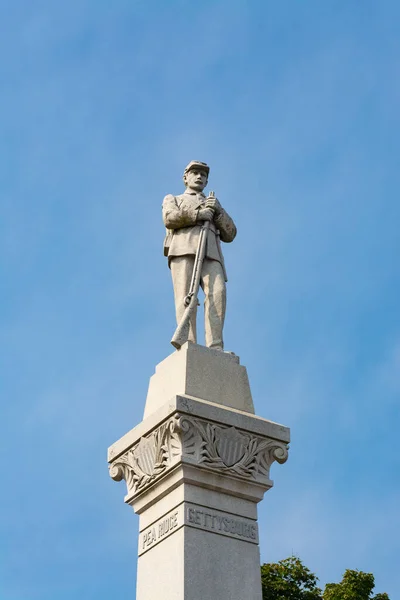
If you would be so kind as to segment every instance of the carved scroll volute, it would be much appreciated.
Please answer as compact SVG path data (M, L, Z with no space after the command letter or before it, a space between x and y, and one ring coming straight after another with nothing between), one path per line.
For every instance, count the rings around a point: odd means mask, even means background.
M270 468L273 462L276 461L281 464L285 463L288 458L288 446L286 443L275 440L270 440L265 443L263 448L258 457L258 471L263 477L270 478Z
M289 448L287 444L281 443L277 443L273 449L272 451L273 459L276 460L279 464L283 464L287 461L288 457L288 450Z
M180 460L181 452L181 443L179 433L180 429L178 416L174 416L168 421L164 423L147 436L140 438L139 442L129 450L110 464L109 471L113 480L118 481L125 480L127 485L127 490L128 494L135 493L140 491L152 483L171 466Z
M117 463L116 463L109 465L109 473L111 478L115 481L121 481L122 479L126 479L124 469L122 465Z

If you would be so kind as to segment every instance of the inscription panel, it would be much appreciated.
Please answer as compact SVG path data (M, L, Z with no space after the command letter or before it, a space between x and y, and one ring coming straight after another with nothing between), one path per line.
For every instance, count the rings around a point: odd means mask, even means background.
M180 505L141 532L139 534L138 554L139 556L149 550L160 542L167 538L184 524L184 506Z
M148 527L139 533L138 555L140 556L164 540L183 526L187 526L207 531L216 534L230 537L247 542L257 544L259 543L258 528L256 521L242 517L233 514L186 502L181 504Z
M189 503L185 503L185 525L209 531L214 533L231 537L255 544L259 543L258 532L258 527L256 522L250 519L224 512Z

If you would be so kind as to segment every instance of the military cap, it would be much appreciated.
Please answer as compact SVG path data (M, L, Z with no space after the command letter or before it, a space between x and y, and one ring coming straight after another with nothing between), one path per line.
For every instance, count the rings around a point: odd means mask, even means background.
M206 172L208 177L208 175L210 170L209 166L206 163L199 161L192 160L186 167L184 171L184 175L188 173L191 170L198 169Z

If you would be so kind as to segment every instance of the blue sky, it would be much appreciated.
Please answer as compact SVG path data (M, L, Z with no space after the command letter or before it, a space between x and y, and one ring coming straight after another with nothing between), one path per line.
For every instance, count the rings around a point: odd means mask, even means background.
M238 225L238 237L224 249L229 277L226 343L248 368L257 414L293 428L289 463L271 469L275 484L259 508L262 561L277 561L295 552L325 582L338 581L346 567L374 572L378 590L399 596L400 461L398 448L400 376L399 263L399 202L400 4L392 0L227 1L83 0L22 2L0 2L1 209L0 228L1 439L3 467L0 521L0 597L9 600L123 599L135 597L137 517L123 504L124 486L108 478L106 448L141 420L148 382L156 364L169 354L174 315L170 275L162 253L161 200L166 193L180 193L182 168L193 158L211 164L210 185Z

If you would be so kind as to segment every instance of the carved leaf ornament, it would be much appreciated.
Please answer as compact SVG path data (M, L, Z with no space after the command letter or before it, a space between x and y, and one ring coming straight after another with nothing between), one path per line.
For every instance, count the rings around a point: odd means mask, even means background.
M142 437L137 445L132 449L127 452L110 465L110 474L113 479L117 481L125 479L127 486L128 492L138 490L148 485L162 473L166 470L165 449L165 438L170 430L170 426L174 427L176 421L173 420L162 425L147 437Z
M182 417L180 423L183 434L185 456L193 453L188 449L194 447L193 438L201 439L201 443L197 445L199 451L197 459L198 463L221 471L257 480L258 475L269 478L269 467L275 459L281 463L286 462L288 455L286 445L275 440L242 434L235 427L225 428L188 417Z
M193 463L216 471L254 480L269 478L270 466L274 460L282 464L287 460L288 454L287 444L279 441L242 433L234 427L224 427L194 418L176 415L147 436L141 438L133 448L117 459L110 466L110 475L115 480L125 479L127 485L128 493L141 491L156 480L170 467L187 458Z

